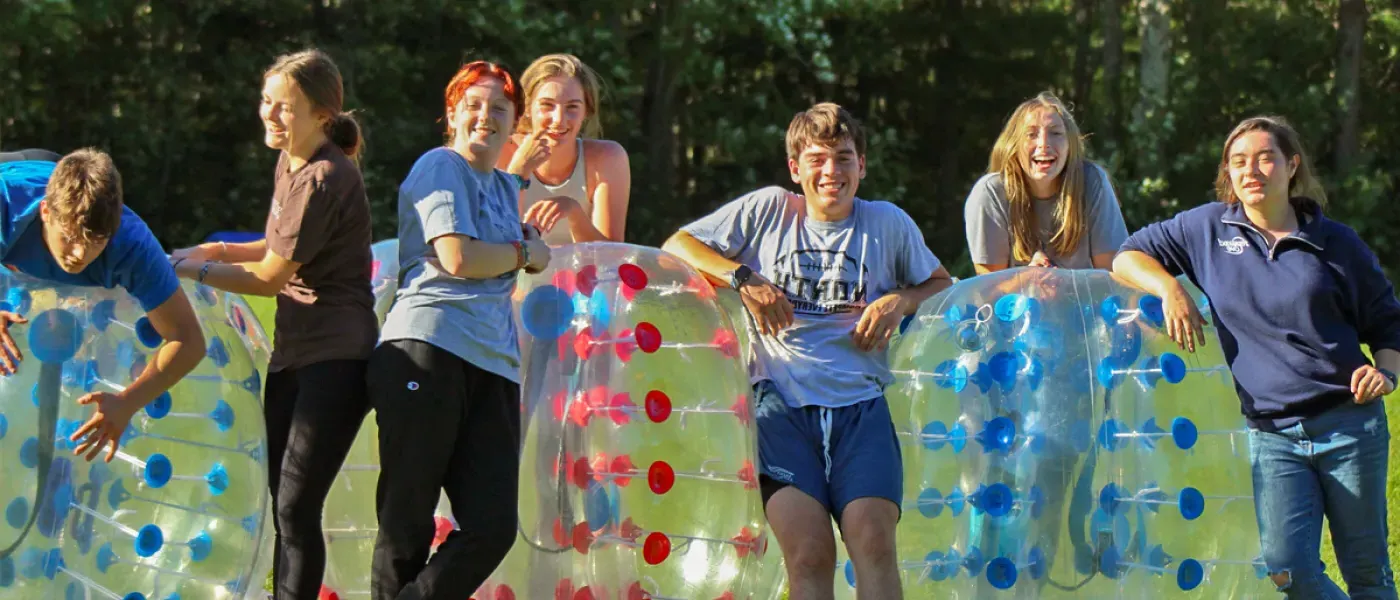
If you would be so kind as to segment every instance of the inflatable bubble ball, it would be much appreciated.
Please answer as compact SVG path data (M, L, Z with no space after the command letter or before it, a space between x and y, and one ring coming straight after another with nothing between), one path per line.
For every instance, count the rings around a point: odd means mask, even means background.
M29 322L9 327L23 358L17 373L0 379L0 504L4 504L4 523L0 525L0 598L114 598L122 600L193 600L237 598L263 584L253 573L263 544L267 510L265 439L261 400L261 376L252 352L262 344L239 303L227 294L190 282L181 287L198 314L207 344L206 355L195 371L133 417L116 458L111 463L74 456L69 436L89 418L93 408L75 402L91 391L119 392L144 370L163 341L131 297L121 290L56 286L20 275L0 274L4 310L20 313Z
M1125 285L1106 272L1021 268L961 281L923 304L890 350L896 381L887 391L902 444L906 488L897 544L909 597L1122 598L1239 597L1273 588L1264 577L1254 512L1245 420L1213 329L1206 330L1211 342L1190 354L1163 331L1163 300ZM1187 287L1208 316L1208 303L1194 287Z

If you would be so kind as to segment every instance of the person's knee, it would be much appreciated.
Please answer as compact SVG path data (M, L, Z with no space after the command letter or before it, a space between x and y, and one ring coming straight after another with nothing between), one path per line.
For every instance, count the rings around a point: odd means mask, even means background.
M842 536L854 559L874 564L882 564L893 563L896 559L896 540L897 510L883 499L866 498L853 502L842 513Z
M278 497L275 509L276 518L280 533L285 537L291 537L297 539L320 539L322 526L323 504L314 494L309 494L302 490L288 490L284 488Z
M804 579L816 579L829 578L835 572L836 564L836 555L834 543L819 543L815 537L809 540L796 544L796 550L783 557L789 571L796 577Z
M1279 592L1287 592L1292 586L1292 574L1290 570L1285 569L1281 571L1271 573L1269 577Z

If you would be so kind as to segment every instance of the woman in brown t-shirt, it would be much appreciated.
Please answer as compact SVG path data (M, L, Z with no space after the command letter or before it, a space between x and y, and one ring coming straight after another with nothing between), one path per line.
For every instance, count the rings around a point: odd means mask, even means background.
M337 66L321 51L310 50L281 57L265 74L260 114L268 147L282 151L275 171L275 189L264 240L241 244L205 244L173 253L177 274L216 288L246 295L277 297L274 342L264 393L269 465L269 486L276 509L274 577L278 599L313 600L318 596L325 564L325 548L321 524L323 503L367 413L366 366L379 334L371 289L371 214L361 174L355 160L361 144L358 124L342 110L343 86Z

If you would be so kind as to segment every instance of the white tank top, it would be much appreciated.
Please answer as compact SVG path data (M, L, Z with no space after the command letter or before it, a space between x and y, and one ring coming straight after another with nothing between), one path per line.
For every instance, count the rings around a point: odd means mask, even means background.
M578 138L577 159L573 170L567 179L556 185L549 185L536 178L531 181L529 188L524 191L520 207L522 217L538 201L556 196L567 196L578 202L582 209L584 218L592 218L593 211L587 187L587 179L582 138ZM555 225L552 231L543 234L543 240L549 245L555 247L573 243L568 221L560 220Z

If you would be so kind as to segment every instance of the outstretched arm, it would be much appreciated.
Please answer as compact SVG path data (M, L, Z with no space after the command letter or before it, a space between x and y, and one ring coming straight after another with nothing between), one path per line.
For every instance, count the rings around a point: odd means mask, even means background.
M276 296L300 268L302 264L284 258L273 252L265 250L260 258L248 262L224 263L202 260L174 258L175 271L180 277L197 281L215 288L239 294L269 297Z
M109 463L113 459L133 415L167 391L196 367L205 355L205 338L193 308L184 292L177 290L170 298L149 312L146 317L165 342L156 351L143 372L121 392L93 392L79 399L80 404L96 404L96 411L69 439L75 442L82 441L74 451L75 456L86 454L85 459L91 461L110 443L105 461Z

